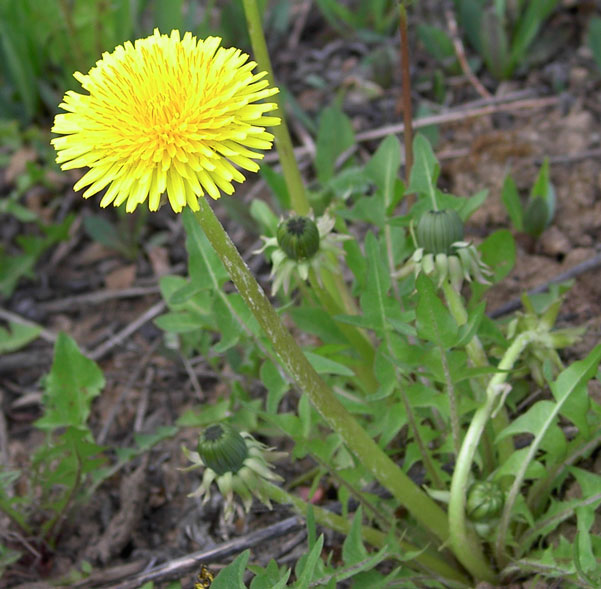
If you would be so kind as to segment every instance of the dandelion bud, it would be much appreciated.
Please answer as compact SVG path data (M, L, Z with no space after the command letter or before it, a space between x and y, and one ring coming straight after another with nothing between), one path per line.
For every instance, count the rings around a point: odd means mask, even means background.
M242 467L248 455L248 451L246 443L242 436L234 429L230 426L226 424L216 424L207 428L200 437L198 444L198 452L203 461L206 466L214 471L218 476L223 475L228 472L237 473Z
M495 519L500 513L503 507L505 498L503 491L498 483L491 481L480 481L472 484L468 491L466 509L469 519L474 522L486 522Z
M549 208L547 203L542 197L535 197L530 200L527 205L524 213L523 226L525 232L534 237L537 238L541 235L548 225L549 221Z
M279 245L289 258L296 260L310 259L318 252L320 244L320 236L318 228L315 222L308 217L294 216L282 222L277 229L277 241Z
M238 433L235 429L226 424L214 424L205 429L198 442L198 452L192 452L183 447L183 451L193 465L182 470L205 467L201 485L189 496L202 497L204 503L210 499L211 485L215 482L224 498L224 515L227 521L231 521L235 510L234 497L236 494L242 502L244 508L248 513L254 496L271 509L269 498L263 488L263 481L282 481L283 479L272 471L273 467L271 461L283 457L284 453L276 452L257 441L247 432Z
M458 213L453 209L446 209L437 211L431 210L422 215L417 226L417 241L419 246L423 248L426 252L434 254L447 254L451 253L451 245L456 242L462 241L464 236L463 223Z

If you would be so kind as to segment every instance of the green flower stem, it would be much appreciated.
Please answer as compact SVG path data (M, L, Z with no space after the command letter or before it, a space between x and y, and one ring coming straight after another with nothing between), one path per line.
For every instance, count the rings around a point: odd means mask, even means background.
M367 517L374 522L378 522L380 530L387 533L395 526L396 522L390 518L390 513L381 509L368 498L366 493L357 489L336 472L335 468L328 464L315 454L311 453L311 457L322 466L322 472L327 475L338 484L340 488L344 487L349 491L350 495L356 499L364 509ZM314 483L318 480L314 478Z
M375 354L370 341L364 337L364 332L354 326L341 322L337 322L338 327L354 350L359 353L360 360L352 366L352 370L366 393L373 394L378 390L379 384L374 374L373 363ZM344 312L325 289L319 284L314 271L309 269L309 282L300 281L299 285L303 300L312 300L315 296L319 304L333 317Z
M401 470L374 441L347 410L313 368L292 336L282 323L279 316L260 287L205 199L199 199L200 210L194 214L196 219L219 256L238 290L272 344L283 366L299 389L308 395L313 405L335 432L339 434L347 446L380 483L389 490L398 502L405 506L417 521L444 543L450 536L445 512Z
M468 319L468 315L462 301L461 297L448 281L444 281L442 288L450 311L456 322L459 326L464 325ZM495 416L492 420L492 427L493 433L491 437L487 436L484 440L485 452L487 456L487 462L491 468L495 462L493 459L494 453L490 437L495 438L508 425L509 421L505 407L503 407ZM474 335L470 341L466 344L466 351L472 363L476 367L483 367L489 364L487 357L481 342L477 335ZM505 438L496 445L496 450L498 457L497 463L504 463L513 452L512 442L509 438ZM479 379L483 391L487 387L483 383L483 379Z
M448 361L445 348L439 344L438 347L441 359L441 362L446 382L446 390L449 403L449 410L453 443L453 447L456 457L459 453L461 440L461 432L457 398L453 381L448 364Z
M365 333L354 326L341 322L336 322L338 327L347 339L354 349L360 356L362 361L355 366L353 370L368 394L373 394L378 390L379 384L373 372L373 365L375 353L371 342ZM339 305L320 284L314 270L310 268L309 273L309 280L311 285L311 289L324 309L332 316L338 315L344 313L344 309L341 309Z
M321 279L325 288L333 299L336 301L340 309L339 313L345 313L355 315L359 313L357 305L346 283L343 279L340 272L329 272L326 268L322 268L320 272ZM336 262L332 254L331 261ZM369 340L365 334L363 336ZM371 340L369 343L372 346Z
M284 111L277 96L272 98L278 107L272 114L281 118L281 124L270 129L275 137L277 150L291 201L292 208L298 215L305 215L309 213L310 207L305 190L304 184L294 155L292 143L287 125ZM243 0L247 26L255 58L261 71L266 71L270 87L276 87L271 63L264 35L261 17L256 0Z
M309 276L312 288L315 289L325 309L334 317L341 314L355 315L359 314L359 309L346 283L339 272L332 272L326 268L322 268L320 273L321 283L317 278L316 272L311 269ZM369 336L364 330L352 325L337 321L337 325L363 359L361 365L357 366L357 374L368 393L375 393L380 385L374 375L373 368L375 355L375 351L373 343Z
M340 322L336 322L338 326L366 363L373 364L375 353L373 344L365 332L352 325ZM311 268L309 271L309 280L313 291L326 311L333 315L344 314L346 309L341 307L339 302L332 297L329 290L322 287L318 279L315 271Z
M467 490L469 485L472 466L481 437L501 394L501 387L508 376L508 372L513 366L525 348L536 336L533 332L524 332L517 337L506 351L498 366L499 371L491 379L487 388L485 402L475 413L464 439L454 470L451 484L449 508L449 525L451 537L451 545L455 554L461 563L471 572L475 579L496 584L496 575L492 570L483 554L479 541L468 527L465 510Z
M460 294L454 289L449 281L444 280L442 287L449 309L457 324L460 326L467 323L468 315L461 298ZM488 359L485 353L479 338L475 335L466 346L469 355L472 362L475 366L484 366L488 365Z
M351 531L351 523L345 518L321 507L309 504L297 496L289 493L277 485L263 480L263 490L270 500L283 505L290 504L305 518L308 510L311 506L317 523L346 535ZM439 556L429 551L420 552L418 548L405 541L400 540L398 545L403 552L418 552L414 559L423 569L446 579L465 585L470 585L470 581L461 572ZM363 539L376 548L383 548L389 541L389 536L369 526L363 525L361 531Z
M279 106L273 114L281 118L281 124L269 129L275 137L275 141L287 188L290 196L292 209L299 215L307 215L311 208L307 196L304 184L295 158L291 139L284 109L279 98L275 96L272 100ZM243 0L248 31L256 60L260 69L267 72L267 77L271 86L276 86L271 63L265 39L261 17L256 0ZM326 286L335 300L350 314L356 314L353 310L354 302L346 284L339 273L324 271L323 276ZM336 288L330 288L331 284L336 284Z
M400 374L398 367L394 365L394 370L399 392L403 403L410 431L418 448L424 467L434 489L443 489L444 485L440 477L436 468L427 444L423 440L418 427L418 421L415 416L414 409L407 395L405 384ZM388 336L386 337L387 350L390 356L394 358Z

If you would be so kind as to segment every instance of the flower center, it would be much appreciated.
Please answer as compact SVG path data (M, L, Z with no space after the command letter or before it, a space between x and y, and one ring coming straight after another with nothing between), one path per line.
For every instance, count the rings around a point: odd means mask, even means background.
M288 220L287 224L287 228L288 232L296 236L300 236L304 233L307 223L306 219L302 217L295 217Z
M219 425L213 425L206 429L204 433L204 437L206 441L217 441L222 437L224 433L223 428Z

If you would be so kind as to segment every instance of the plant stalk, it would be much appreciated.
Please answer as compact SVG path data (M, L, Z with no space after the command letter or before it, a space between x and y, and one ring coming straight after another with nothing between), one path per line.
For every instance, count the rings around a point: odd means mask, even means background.
M461 432L457 398L453 381L451 375L446 354L446 350L440 344L438 347L441 359L442 366L446 382L447 395L449 402L450 418L454 452L456 457L458 456L461 443Z
M308 395L313 405L359 460L372 474L425 528L444 543L450 537L445 512L405 474L374 441L347 410L313 368L260 287L205 199L199 199L200 210L193 214L219 256L238 290L271 342L283 366L299 389Z
M449 281L445 279L442 286L444 296L451 314L459 326L467 324L468 316L459 293L454 289ZM478 367L488 366L489 362L480 339L475 334L465 347L469 358L473 366ZM497 459L495 463L504 463L513 452L513 446L511 440L507 438L500 441L496 446ZM492 419L493 436L496 437L509 423L507 413L504 407ZM484 440L486 457L486 461L489 466L489 471L493 469L495 448L492 447L491 441L488 436ZM481 391L485 390L487 385L483 381L483 377L476 379Z
M371 342L365 332L351 325L336 321L338 327L347 339L349 343L359 355L362 360L354 366L353 370L368 394L374 394L377 390L379 385L373 371L373 364L375 353ZM345 309L340 308L337 302L333 299L328 291L321 286L314 270L310 268L309 273L309 281L313 292L322 306L330 315L335 316L344 313Z
M73 501L78 490L81 484L82 476L82 466L81 457L72 443L72 450L76 458L77 466L75 475L75 479L62 504L52 520L48 524L43 536L44 541L47 541L50 546L54 547L58 532L57 528L61 522L67 512L69 507Z
M507 379L508 372L513 366L524 349L537 336L532 332L524 332L517 337L506 351L498 366L499 371L491 379L486 391L486 400L474 415L464 439L454 470L451 485L449 508L449 526L453 551L459 560L477 580L496 584L497 576L490 567L482 551L481 545L468 525L466 518L466 499L473 461L482 435L501 393L501 387Z
M279 96L272 97L279 107L273 112L273 116L280 117L282 123L270 129L274 136L277 150L291 201L291 207L298 215L305 215L309 213L310 207L301 175L294 155L292 143L284 111ZM271 63L264 34L261 17L256 0L243 0L247 26L255 58L261 71L266 71L270 86L276 86Z

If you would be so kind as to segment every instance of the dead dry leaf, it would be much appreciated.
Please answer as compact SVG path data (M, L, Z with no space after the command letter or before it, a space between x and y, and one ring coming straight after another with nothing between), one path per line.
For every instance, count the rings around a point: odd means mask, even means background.
M154 275L158 277L164 276L170 272L169 254L167 248L156 246L148 250L148 256L153 269Z
M4 172L4 176L5 180L8 184L12 184L16 178L26 170L27 163L35 161L37 158L37 153L32 147L22 147L15 152L11 158Z
M132 264L133 265L122 266L112 271L105 276L105 284L109 290L120 290L131 287L135 281L136 273L136 266Z

